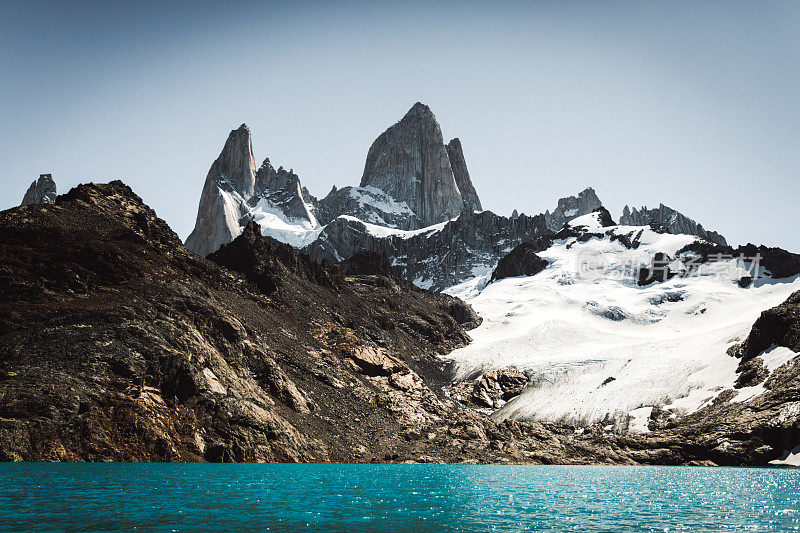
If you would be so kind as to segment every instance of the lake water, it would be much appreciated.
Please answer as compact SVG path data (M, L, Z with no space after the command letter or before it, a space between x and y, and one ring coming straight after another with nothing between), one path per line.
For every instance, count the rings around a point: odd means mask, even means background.
M800 529L800 470L718 468L570 466L363 465L141 464L1 464L0 469L0 530L54 530L221 531L234 529L281 530L341 530L569 531L783 531Z

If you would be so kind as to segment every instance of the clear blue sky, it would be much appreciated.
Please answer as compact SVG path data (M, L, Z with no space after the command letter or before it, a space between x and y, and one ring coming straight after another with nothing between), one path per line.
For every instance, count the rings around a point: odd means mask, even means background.
M267 155L275 164L293 168L313 194L323 197L333 185L358 185L370 142L418 100L432 106L447 139L460 136L473 180L485 208L507 215L515 208L530 214L553 208L558 197L573 194L591 184L615 217L625 204L669 204L734 242L762 242L800 252L797 209L800 198L800 2L396 2L183 3L179 2L3 2L0 8L0 150L1 210L19 204L29 182L45 171L53 174L61 193L82 182L122 178L184 238L193 226L203 181L229 131L245 121L253 130L257 165Z

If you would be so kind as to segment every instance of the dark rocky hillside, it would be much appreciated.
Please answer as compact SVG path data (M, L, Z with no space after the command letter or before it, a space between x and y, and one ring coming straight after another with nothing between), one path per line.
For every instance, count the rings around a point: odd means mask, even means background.
M474 320L474 314L460 300L426 293L394 277L376 258L360 256L340 266L315 264L284 245L266 242L250 230L215 255L215 261L242 270L243 276L185 250L177 236L121 181L106 185L84 185L59 198L56 205L23 207L0 213L1 253L0 296L0 455L3 459L316 461L382 459L399 445L405 423L420 425L441 418L448 410L419 377L442 380L442 369L435 357L469 341L456 319Z

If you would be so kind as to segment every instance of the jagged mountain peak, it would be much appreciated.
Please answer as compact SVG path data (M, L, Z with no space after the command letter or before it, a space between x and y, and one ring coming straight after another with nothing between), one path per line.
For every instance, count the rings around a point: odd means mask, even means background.
M395 229L412 230L452 220L463 212L482 211L482 206L468 171L461 141L456 137L445 145L440 127L430 107L417 101L401 119L381 134L370 147L359 187L333 188L328 196L318 201L304 189L293 169L275 168L268 157L256 170L253 158L251 131L247 123L231 131L220 155L212 166L206 179L195 229L186 241L189 248L202 255L206 255L237 236L248 220L257 219L266 234L298 247L304 246L319 233L320 223L326 224L339 216L354 216L372 224L384 225Z
M57 188L51 174L41 174L38 179L33 181L24 195L21 205L44 204L54 204L57 194Z
M469 212L478 211L482 210L481 203L476 190L472 183L463 152L462 144L459 138L453 138L446 146L446 148L456 182L463 199L464 205L464 209Z
M602 206L602 203L592 187L587 187L576 196L561 197L558 201L556 209L552 213L546 212L545 215L548 228L553 231L558 231L571 219L590 213Z
M255 162L253 154L251 129L244 123L238 128L231 131L221 153L210 171L209 176L212 180L225 181L229 183L233 190L243 196L253 195L255 183Z
M461 147L461 142L459 138L457 137L455 137L448 142L448 146L458 146L460 149Z
M300 183L299 176L293 172L293 168L287 171L283 166L279 166L277 170L272 165L269 158L266 158L256 173L255 177L256 185L256 190L277 190L279 189L300 187Z
M291 169L287 171L282 166L275 170L269 158L265 158L257 171L253 155L251 130L247 124L243 124L238 128L231 131L218 158L213 163L207 176L201 198L195 228L186 241L186 247L204 257L241 234L244 224L253 219L261 222L268 229L277 227L274 237L293 243L318 226L311 207L307 204L299 178Z
M645 225L658 226L668 233L677 234L685 234L698 236L716 244L726 246L728 241L719 233L707 230L700 224L671 207L660 203L658 208L648 209L645 205L640 208L625 206L620 219L620 225Z
M437 118L429 106L420 102L416 102L393 126L413 124L418 125L423 124L427 124L431 127L440 128Z
M592 187L587 187L577 195L578 200L583 200L589 202L601 204L600 200L595 191ZM574 197L567 197L559 199L559 205L571 203L571 202Z
M399 202L404 202L422 221L424 225L430 225L452 219L464 210L464 202L438 122L428 106L417 102L401 120L390 127L377 138L369 149L360 187L373 186L383 191ZM463 164L464 173L467 167Z
M434 116L429 106L421 102L417 101L409 110L406 115L407 118L410 115L427 115Z

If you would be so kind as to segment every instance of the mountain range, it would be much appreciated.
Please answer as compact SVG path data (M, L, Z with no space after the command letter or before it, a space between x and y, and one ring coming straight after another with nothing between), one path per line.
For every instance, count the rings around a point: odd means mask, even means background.
M195 228L184 243L123 183L81 185L56 199L53 178L46 174L32 184L21 207L0 213L2 302L0 391L6 400L0 420L0 458L76 460L387 461L715 464L791 464L800 458L800 256L782 249L750 244L733 248L722 235L663 204L654 209L626 207L617 219L606 210L593 187L557 201L551 213L505 217L483 209L459 138L446 143L431 108L418 102L370 146L359 186L334 187L323 199L312 196L292 169L275 168L268 158L256 168L249 126L233 129L205 178Z
M195 228L186 241L187 248L204 256L236 237L251 219L259 223L264 235L288 243L317 261L340 261L364 250L388 255L403 277L424 288L440 291L477 276L490 273L500 258L520 243L560 230L568 220L589 213L603 205L592 187L574 196L559 199L553 211L533 216L516 214L506 217L484 210L470 177L461 141L456 138L445 144L440 126L429 107L418 102L397 122L380 135L369 149L360 185L333 189L319 201L304 188L292 170L274 169L267 158L257 171L254 161L250 128L244 124L230 133L219 157L211 166L203 188ZM620 223L643 226L656 225L666 232L691 234L725 246L726 239L663 204L656 210L624 210Z

